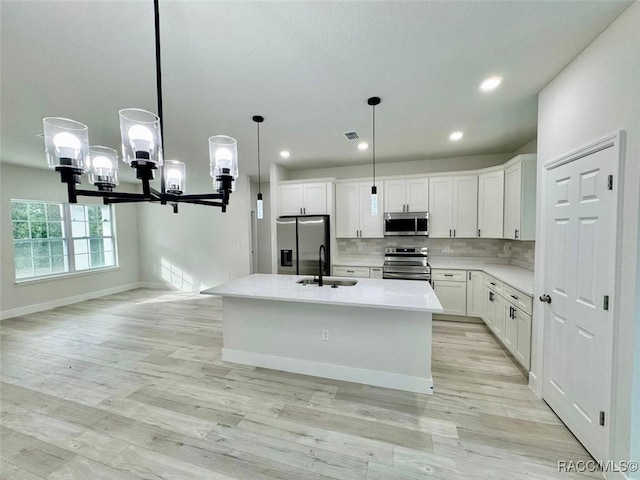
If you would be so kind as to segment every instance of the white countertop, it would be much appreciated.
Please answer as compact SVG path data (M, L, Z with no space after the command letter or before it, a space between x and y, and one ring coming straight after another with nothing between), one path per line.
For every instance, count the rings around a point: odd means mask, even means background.
M465 260L433 258L429 258L429 263L433 269L475 270L482 271L511 286L530 296L534 297L534 272L516 266L478 261L474 260Z
M303 285L295 282L303 278L312 278L308 276L278 275L266 274L256 274L234 280L200 292L213 295L280 301L311 303L356 307L379 308L397 310L422 311L436 313L442 312L442 307L429 283L407 280L358 279L348 278L359 282L354 286L342 286L335 289L325 285L321 288L316 285Z

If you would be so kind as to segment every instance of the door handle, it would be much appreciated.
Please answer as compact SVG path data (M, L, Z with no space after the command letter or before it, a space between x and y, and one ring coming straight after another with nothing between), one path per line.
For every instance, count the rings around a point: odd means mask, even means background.
M544 303L549 303L549 305L552 301L551 297L549 295L545 294L541 296L540 295L539 300Z

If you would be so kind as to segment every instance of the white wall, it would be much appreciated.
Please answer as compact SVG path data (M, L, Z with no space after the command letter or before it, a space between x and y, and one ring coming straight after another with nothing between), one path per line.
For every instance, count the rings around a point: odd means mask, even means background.
M248 177L243 175L236 180L236 190L232 194L226 214L220 208L199 205L179 204L179 214L174 214L171 207L152 204L139 205L141 278L145 286L174 288L185 291L199 291L234 278L238 278L249 274L251 258L250 251L250 190ZM187 187L189 193L214 193L211 178L207 176L189 177Z
M536 138L521 147L515 152L514 153L514 157L515 155L524 154L528 154L537 153L537 138Z
M15 282L10 199L40 200L67 203L67 186L62 184L57 173L47 169L36 169L0 163L0 242L1 276L0 305L2 318L29 313L135 287L140 280L138 254L138 218L136 205L119 205L115 206L116 235L119 263L119 268L103 272L82 273L46 280L17 284ZM88 204L101 203L100 200L89 197L80 197L78 202ZM93 185L86 185L86 177L80 188L94 189Z
M271 250L271 218L272 206L270 192L270 187L268 182L262 182L261 188L263 196L263 208L264 218L261 220L257 220L257 240L258 266L257 273L272 273ZM251 209L255 211L258 191L258 183L251 181Z
M423 174L442 172L478 169L503 164L515 155L507 153L501 154L483 155L403 162L389 163L376 163L376 176ZM288 170L284 167L288 179L293 180L313 178L326 178L335 177L340 179L368 177L372 176L372 165L370 164L361 165L300 170Z
M542 164L622 129L626 132L625 164L620 175L618 188L623 188L622 217L619 234L619 254L622 260L619 270L615 325L614 378L614 396L612 408L614 438L612 460L640 460L640 339L640 318L637 314L638 291L637 260L638 256L640 157L640 2L635 2L606 30L551 82L539 94L538 156L539 172ZM537 295L541 294L542 280L540 276L542 242L536 242ZM541 319L542 313L537 301L535 317ZM632 381L635 377L635 389L632 396ZM630 433L633 421L633 439ZM538 216L538 232L541 226Z

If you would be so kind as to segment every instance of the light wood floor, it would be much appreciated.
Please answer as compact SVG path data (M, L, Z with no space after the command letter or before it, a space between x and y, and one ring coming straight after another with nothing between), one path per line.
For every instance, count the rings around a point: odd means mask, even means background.
M433 479L571 479L583 476L557 472L557 461L590 460L588 454L542 401L528 389L524 377L482 324L434 322L433 351L435 394L428 396L231 364L220 361L221 336L220 299L210 296L137 290L1 322L1 479L97 480L158 479L277 479L404 480Z

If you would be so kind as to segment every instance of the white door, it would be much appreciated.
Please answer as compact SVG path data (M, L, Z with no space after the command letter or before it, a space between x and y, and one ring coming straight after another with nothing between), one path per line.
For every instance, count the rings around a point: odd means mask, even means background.
M335 229L337 238L358 238L360 226L359 221L360 210L359 201L359 183L340 183L336 184L336 200Z
M313 183L305 184L303 188L303 213L307 215L315 215L328 214L327 203L327 183L321 182Z
M360 238L383 238L383 213L378 209L377 215L373 216L371 213L371 190L372 184L369 182L360 183ZM377 193L379 201L384 199L385 191L384 193L383 184L377 184Z
M504 218L504 170L479 175L478 180L478 236L482 238L503 238Z
M407 210L413 212L425 212L429 210L428 205L429 195L428 197L429 186L429 182L428 178L424 178L420 179L412 179L406 181L406 194Z
M429 186L429 207L430 205L429 234L429 238L448 238L453 236L453 207L452 203L453 195L452 177L435 177L430 179Z
M551 303L545 306L544 342L543 397L574 434L597 460L608 460L607 449L611 362L611 310L607 310L606 296L613 298L613 273L615 258L616 221L617 207L614 190L608 190L608 175L615 175L617 170L617 156L613 147L609 147L554 168L549 168L546 174L545 229L545 284L544 293L550 295ZM605 426L601 425L601 411L605 416Z
M521 228L522 189L522 164L518 163L506 169L505 176L504 220L504 238L511 239L515 239L519 236Z
M478 175L471 175L469 176L453 177L453 236L457 238L472 238L477 237L478 195Z
M384 213L404 212L406 203L405 198L405 180L395 180L393 181L385 181L384 184L385 193L384 198Z

